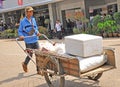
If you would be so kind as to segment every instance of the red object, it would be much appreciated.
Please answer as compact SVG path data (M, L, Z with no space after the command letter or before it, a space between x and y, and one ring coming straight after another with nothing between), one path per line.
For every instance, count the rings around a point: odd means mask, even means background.
M23 5L23 0L18 0L18 5Z

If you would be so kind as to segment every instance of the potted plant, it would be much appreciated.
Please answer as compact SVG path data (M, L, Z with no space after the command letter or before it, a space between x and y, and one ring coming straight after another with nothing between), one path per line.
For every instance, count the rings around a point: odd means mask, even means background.
M102 35L104 31L103 27L104 29L103 24L103 22L102 24L103 20L102 17L100 15L96 15L92 20L91 22L92 26L92 32L93 30L95 34L102 36Z
M73 33L76 34L80 34L80 30L75 27L73 29Z
M117 24L118 29L117 32L117 36L120 37L120 29L119 31L120 27L120 12L115 12L117 13L114 13L113 17Z
M99 22L97 25L97 32L101 32L103 37L105 38L106 37L107 37L106 29L107 31L106 27L105 22Z
M110 15L107 15L101 23L100 21L97 25L99 31L103 32L104 33L102 34L107 33L108 36L110 37L114 36L113 35L113 33L115 33L114 35L117 35L116 34L116 30L117 32L118 27L117 29L117 24L115 20L114 21Z
M117 24L120 24L120 12L115 12L117 13L114 13L113 17Z
M117 25L115 21L113 20L109 20L107 21L106 22L106 27L108 28L107 31L108 35L110 36L115 35L116 35L116 32L118 28L117 29ZM111 35L111 34L112 34L113 35ZM116 36L114 36L114 37L115 37Z

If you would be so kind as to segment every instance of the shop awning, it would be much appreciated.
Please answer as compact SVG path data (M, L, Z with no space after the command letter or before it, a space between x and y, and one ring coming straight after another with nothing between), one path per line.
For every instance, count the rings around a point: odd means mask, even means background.
M6 8L0 9L0 13L8 12L16 10L23 9L27 6L38 6L47 4L52 3L63 1L64 0L43 0L43 1L32 3L27 4L20 6L13 7L9 8Z

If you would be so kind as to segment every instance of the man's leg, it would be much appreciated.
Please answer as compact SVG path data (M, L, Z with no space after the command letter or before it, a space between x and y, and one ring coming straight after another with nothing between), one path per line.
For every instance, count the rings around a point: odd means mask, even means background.
M30 60L29 56L28 55L25 59L24 63L23 61L22 64L23 70L26 72L28 72L28 70L27 66ZM25 44L26 46L26 48L32 48L32 44ZM28 52L28 53L32 58L32 53Z
M23 63L22 62L23 70L26 72L28 72L28 70L27 66L30 60L29 56L28 55ZM32 58L32 54L28 54L31 56Z

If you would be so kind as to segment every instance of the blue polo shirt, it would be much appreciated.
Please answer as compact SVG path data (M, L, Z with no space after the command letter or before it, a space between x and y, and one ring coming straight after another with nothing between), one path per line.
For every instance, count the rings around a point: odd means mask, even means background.
M30 23L26 17L25 17L20 21L20 25L18 31L18 35L20 36L24 36L25 38L24 39L25 43L34 43L38 41L38 38L37 33L39 33L38 29L35 18L33 17L31 17L31 21ZM29 32L34 28L35 31L31 37L29 34Z

